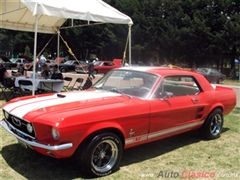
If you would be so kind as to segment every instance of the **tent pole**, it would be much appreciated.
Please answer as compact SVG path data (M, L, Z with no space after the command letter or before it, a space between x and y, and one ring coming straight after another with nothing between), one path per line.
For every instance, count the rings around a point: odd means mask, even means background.
M129 25L129 65L131 66L132 61L131 63L132 60L131 57L131 26L133 25Z
M58 28L57 34L58 32L58 36L56 37L58 37L57 42L57 52L58 62L58 66L59 68L60 54L59 50L60 52L60 46L59 48L60 44L60 31Z
M33 84L32 91L32 95L35 95L35 81L36 67L37 59L36 55L37 43L37 34L38 30L37 32L38 28L38 14L36 14L35 17L35 27L34 42L34 49L33 64L34 62L33 67Z

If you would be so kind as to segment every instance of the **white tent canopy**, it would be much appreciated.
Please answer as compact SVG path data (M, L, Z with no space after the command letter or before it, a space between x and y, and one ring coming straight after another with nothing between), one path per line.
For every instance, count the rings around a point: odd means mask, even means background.
M38 32L47 33L56 33L54 27L61 27L62 25L68 18L73 19L79 19L89 21L99 22L106 23L127 24L132 25L133 23L130 17L120 12L116 9L107 4L101 0L67 0L65 1L61 0L57 1L49 0L0 0L0 28L10 29L15 30L28 31L35 32L35 15L39 15L38 18L38 27L37 25Z
M48 33L56 33L56 29L60 29L63 23L68 19L77 19L89 21L105 23L128 24L129 26L129 62L131 65L131 26L133 23L131 18L117 10L101 0L60 0L56 1L54 0L0 0L0 28L26 31L35 32L34 43L34 57L36 57L37 36L37 32ZM35 70L35 62L34 64L34 72Z

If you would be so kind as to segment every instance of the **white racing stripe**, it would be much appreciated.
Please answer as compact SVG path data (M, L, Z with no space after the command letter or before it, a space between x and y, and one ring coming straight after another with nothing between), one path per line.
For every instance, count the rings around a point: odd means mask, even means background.
M51 96L37 98L21 101L17 101L19 102L12 103L4 107L4 110L11 113L11 114L20 118L21 118L26 114L31 111L38 109L56 105L74 102L79 101L88 100L97 98L101 98L115 96L120 96L120 94L113 93L109 92L103 92L97 91L93 92L88 92L74 93L70 93L64 94L67 96L63 98L57 97L57 93Z

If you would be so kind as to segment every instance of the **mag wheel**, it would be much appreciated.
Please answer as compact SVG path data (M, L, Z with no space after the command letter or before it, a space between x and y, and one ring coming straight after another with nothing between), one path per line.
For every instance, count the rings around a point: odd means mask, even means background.
M92 177L98 177L105 176L112 173L113 172L118 169L119 164L122 156L122 143L118 136L114 134L110 133L104 133L98 135L94 137L85 149L81 155L82 162L82 167L85 172L87 172L88 175Z
M208 117L205 121L203 125L200 129L200 133L202 137L209 140L219 138L222 131L223 123L224 121L222 111L219 109L215 109Z

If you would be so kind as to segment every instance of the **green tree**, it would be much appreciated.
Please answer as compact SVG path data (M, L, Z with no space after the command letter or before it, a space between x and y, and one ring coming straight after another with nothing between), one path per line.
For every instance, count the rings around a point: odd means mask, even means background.
M32 54L30 50L30 47L27 45L25 48L25 50L24 55L30 57L32 56Z

